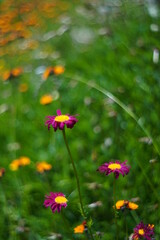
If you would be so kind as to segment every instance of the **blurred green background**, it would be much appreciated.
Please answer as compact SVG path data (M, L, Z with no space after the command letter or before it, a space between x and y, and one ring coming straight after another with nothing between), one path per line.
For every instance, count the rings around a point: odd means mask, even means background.
M56 115L56 110L61 109L62 113L78 114L78 122L73 129L66 130L68 140L79 174L84 205L93 222L93 233L102 232L102 239L107 240L115 239L115 229L113 207L113 176L105 176L96 172L97 168L105 162L118 159L122 162L126 160L131 167L129 174L123 178L121 175L117 181L116 200L135 200L139 207L137 211L127 213L128 234L133 233L133 228L141 221L155 225L156 239L159 239L160 229L160 216L159 205L160 195L159 186L160 126L159 121L160 103L160 93L159 57L160 41L159 22L160 15L158 2L140 0L128 1L118 0L50 1L23 1L8 0L0 2L0 124L1 156L0 167L5 169L5 173L0 180L0 239L16 240L73 239L86 239L84 234L73 234L73 229L83 221L79 211L76 184L72 167L64 143L61 131L48 131L44 123L47 115ZM50 192L63 192L68 200L68 207L60 214L53 214L50 209L45 209L43 205L45 195ZM31 161L30 165L22 167L12 172L9 166L13 160L17 159L22 156L28 156ZM49 76L47 80L43 80L43 74L46 68L57 65L64 66L65 70L63 74ZM36 171L36 163L46 161L52 165L52 170L41 174ZM124 217L121 212L118 217L119 239L125 239L125 230ZM121 105L91 86L93 82L115 96ZM23 69L22 73L5 81L4 77L7 72L19 67ZM47 105L40 104L40 98L47 93L53 95L53 101ZM25 92L20 91L20 84L25 84L29 87ZM128 108L135 114L133 119L129 114ZM121 103L125 104L122 109Z

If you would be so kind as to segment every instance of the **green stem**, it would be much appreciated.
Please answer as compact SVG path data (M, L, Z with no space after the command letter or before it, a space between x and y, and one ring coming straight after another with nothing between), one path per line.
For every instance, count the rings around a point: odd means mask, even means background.
M113 188L113 194L114 208L115 221L116 229L116 239L118 240L118 227L116 213L116 198L115 200L116 192L116 179L114 175Z
M71 161L74 172L76 179L78 192L80 204L82 215L87 222L87 218L84 211L84 207L83 206L81 193L80 188L80 183L76 168L74 161L72 157L70 149L68 143L65 132L65 127L62 132L63 132L63 136L67 150ZM92 232L90 226L89 227L87 223L89 233L92 240L94 240Z
M127 216L126 209L124 210L124 214L125 228L126 236L126 240L128 239L128 231L127 220Z

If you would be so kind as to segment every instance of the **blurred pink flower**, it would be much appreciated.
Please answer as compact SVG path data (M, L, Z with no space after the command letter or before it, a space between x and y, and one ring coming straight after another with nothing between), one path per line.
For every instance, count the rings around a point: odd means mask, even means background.
M134 229L134 233L132 237L133 240L142 239L150 240L154 239L154 225L149 224L145 224L142 222L140 222Z
M59 110L57 110L57 116L47 116L47 120L48 119L45 123L45 125L48 125L48 129L49 131L51 125L54 129L54 131L56 131L58 127L61 130L63 130L65 125L68 127L66 128L73 128L73 127L78 120L75 117L68 114L62 115L61 111Z
M102 173L106 173L104 174L108 175L113 172L114 173L116 178L120 177L119 176L119 174L122 174L123 176L128 174L129 172L129 170L130 166L127 166L126 163L127 161L122 162L124 163L119 163L121 162L117 160L114 162L104 163L104 164L100 166L97 170L98 171Z
M46 198L44 202L44 205L47 209L47 207L51 207L51 209L53 213L57 210L57 212L60 212L62 207L66 208L67 207L67 203L65 203L69 200L66 199L64 194L62 193L56 193L50 192L50 195L47 195L45 196Z

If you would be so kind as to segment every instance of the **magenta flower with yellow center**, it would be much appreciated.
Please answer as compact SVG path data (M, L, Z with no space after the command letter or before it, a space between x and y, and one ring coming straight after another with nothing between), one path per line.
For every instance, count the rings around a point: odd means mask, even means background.
M56 131L58 127L61 130L63 130L66 124L67 128L73 128L73 127L78 121L75 117L70 115L71 114L67 114L63 115L60 110L57 110L57 116L47 116L47 122L46 120L45 125L48 125L48 129L49 131L51 125L54 129L54 131Z
M133 240L143 239L150 240L154 239L154 225L149 224L145 224L142 222L140 222L134 229L134 233L132 237Z
M50 195L47 195L45 196L46 198L44 202L44 205L47 209L47 207L51 207L51 209L53 213L57 210L57 212L60 212L62 207L66 208L67 206L67 202L68 200L66 199L64 194L62 193L56 193L50 192Z
M117 160L114 162L104 163L104 164L100 166L97 170L98 171L102 173L105 173L105 175L108 175L112 173L112 171L115 175L115 178L118 178L120 173L121 174L122 174L124 178L124 175L126 175L130 172L129 171L130 166L127 166L126 163L128 161L125 161L121 163L121 162Z

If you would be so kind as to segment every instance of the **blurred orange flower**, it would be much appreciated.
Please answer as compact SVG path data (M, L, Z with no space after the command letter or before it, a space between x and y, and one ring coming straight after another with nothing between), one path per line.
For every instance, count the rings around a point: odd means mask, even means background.
M4 38L1 38L0 41L0 46L3 46L7 44L8 43L8 39Z
M82 221L84 222L82 224L77 226L77 227L74 228L74 233L83 233L85 229L86 225L86 221Z
M46 68L46 69L43 74L43 79L46 80L49 76L54 74L53 67L50 67Z
M59 65L58 67L58 65L53 68L54 69L54 73L55 75L59 75L65 72L63 71L65 70L63 66Z
M41 173L43 173L45 171L50 171L48 170L52 169L52 165L47 163L47 162L44 161L42 162L37 163L36 167L38 172Z
M18 67L19 68L15 68L10 71L8 71L4 72L3 76L3 80L5 81L11 79L12 78L19 77L17 76L21 75L22 71L23 72L22 68Z
M52 95L46 94L47 95L43 95L40 99L40 104L42 105L46 105L52 103L53 99Z
M127 208L131 210L134 210L138 208L138 205L132 202L130 202L126 200L120 200L116 202L116 209L118 210L122 209L123 211L126 207Z
M14 171L18 170L19 166L20 166L19 163L19 159L14 159L16 160L13 160L9 166L12 171Z
M19 162L20 166L25 166L30 164L30 159L29 158L25 156L21 156L19 159Z
M2 177L3 176L5 172L5 168L0 168L0 177Z
M85 228L83 224L79 225L78 226L74 228L74 233L83 233Z
M18 89L20 93L21 91L22 93L27 91L28 89L28 85L25 83L21 83L23 84L20 84Z
M43 79L46 80L49 76L54 75L59 75L63 73L65 69L63 66L59 65L58 65L54 67L50 67L46 68L45 72L43 74Z
M27 157L23 156L18 159L13 160L10 165L9 165L11 170L14 171L18 170L20 166L25 166L30 164L30 159Z

